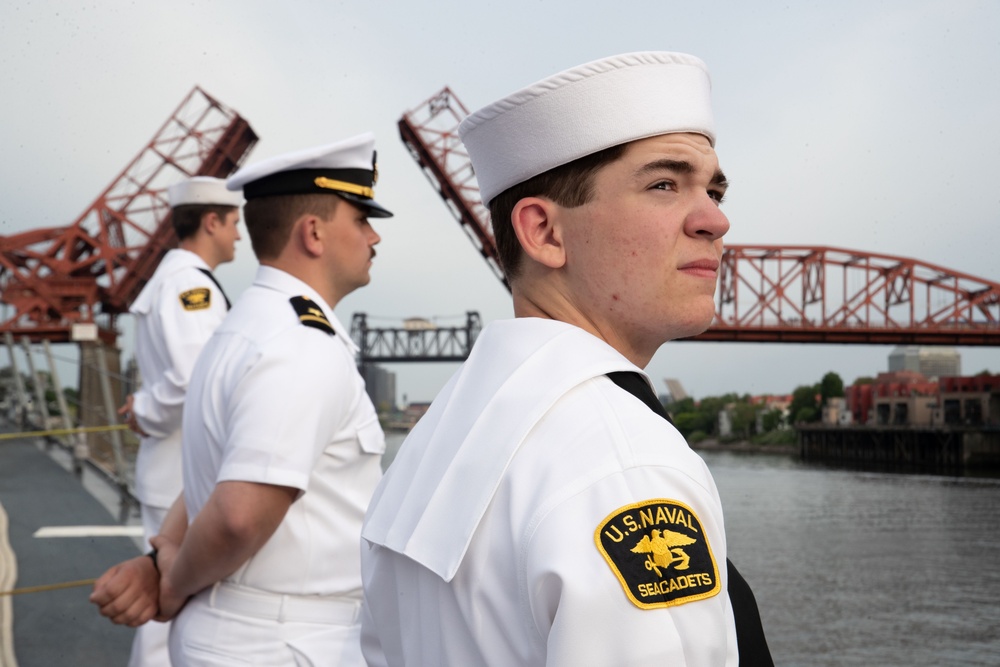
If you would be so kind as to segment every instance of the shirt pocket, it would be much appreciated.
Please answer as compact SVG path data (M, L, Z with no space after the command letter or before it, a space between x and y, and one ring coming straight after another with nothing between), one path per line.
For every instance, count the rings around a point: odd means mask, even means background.
M373 415L371 419L359 426L357 430L357 437L362 451L368 454L375 454L380 455L385 452L385 437L376 415Z

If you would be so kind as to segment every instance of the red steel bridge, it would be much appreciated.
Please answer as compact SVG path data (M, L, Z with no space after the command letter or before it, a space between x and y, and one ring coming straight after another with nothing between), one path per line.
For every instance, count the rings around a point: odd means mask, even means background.
M864 251L827 247L765 245L730 245L723 253L715 321L705 333L686 340L769 342L987 346L1000 345L1000 283L914 259ZM481 201L470 159L457 134L458 125L469 112L447 86L401 118L398 125L402 141L495 275L504 282L498 261L488 211Z
M115 317L126 310L151 276L167 251L176 245L165 188L184 177L198 175L225 177L237 168L259 138L243 118L196 86L135 158L73 223L66 227L34 229L10 236L0 236L0 298L5 307L0 313L0 333L10 332L33 341L67 342L74 339L75 327L88 324L105 343L112 344L117 337Z

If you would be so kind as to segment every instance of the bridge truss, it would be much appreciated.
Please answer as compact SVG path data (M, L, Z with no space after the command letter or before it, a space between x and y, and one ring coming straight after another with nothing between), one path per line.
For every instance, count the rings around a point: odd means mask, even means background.
M499 263L488 211L481 200L471 161L458 133L458 125L469 113L450 88L446 87L417 107L405 113L398 123L401 139L423 172L497 278L507 287L506 281Z
M462 327L433 327L415 329L406 327L390 328L369 328L366 313L355 313L352 319L351 336L360 349L359 367L370 363L387 362L465 361L482 327L481 319L478 312L471 311L466 313L466 324Z
M720 341L941 345L1000 345L1000 284L910 258L830 247L733 245L724 250L717 294L717 316L710 329L695 339Z

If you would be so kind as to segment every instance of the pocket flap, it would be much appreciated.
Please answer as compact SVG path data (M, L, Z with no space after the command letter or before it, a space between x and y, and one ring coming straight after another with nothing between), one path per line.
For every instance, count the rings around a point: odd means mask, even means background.
M362 451L371 454L383 454L385 451L385 437L376 415L371 420L358 427L357 435Z

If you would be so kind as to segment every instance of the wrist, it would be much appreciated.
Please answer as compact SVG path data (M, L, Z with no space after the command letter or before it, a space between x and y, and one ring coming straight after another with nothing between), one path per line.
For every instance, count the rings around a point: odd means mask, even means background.
M155 569L158 575L160 574L160 570L158 562L158 548L154 548L144 555L149 558L150 558Z

